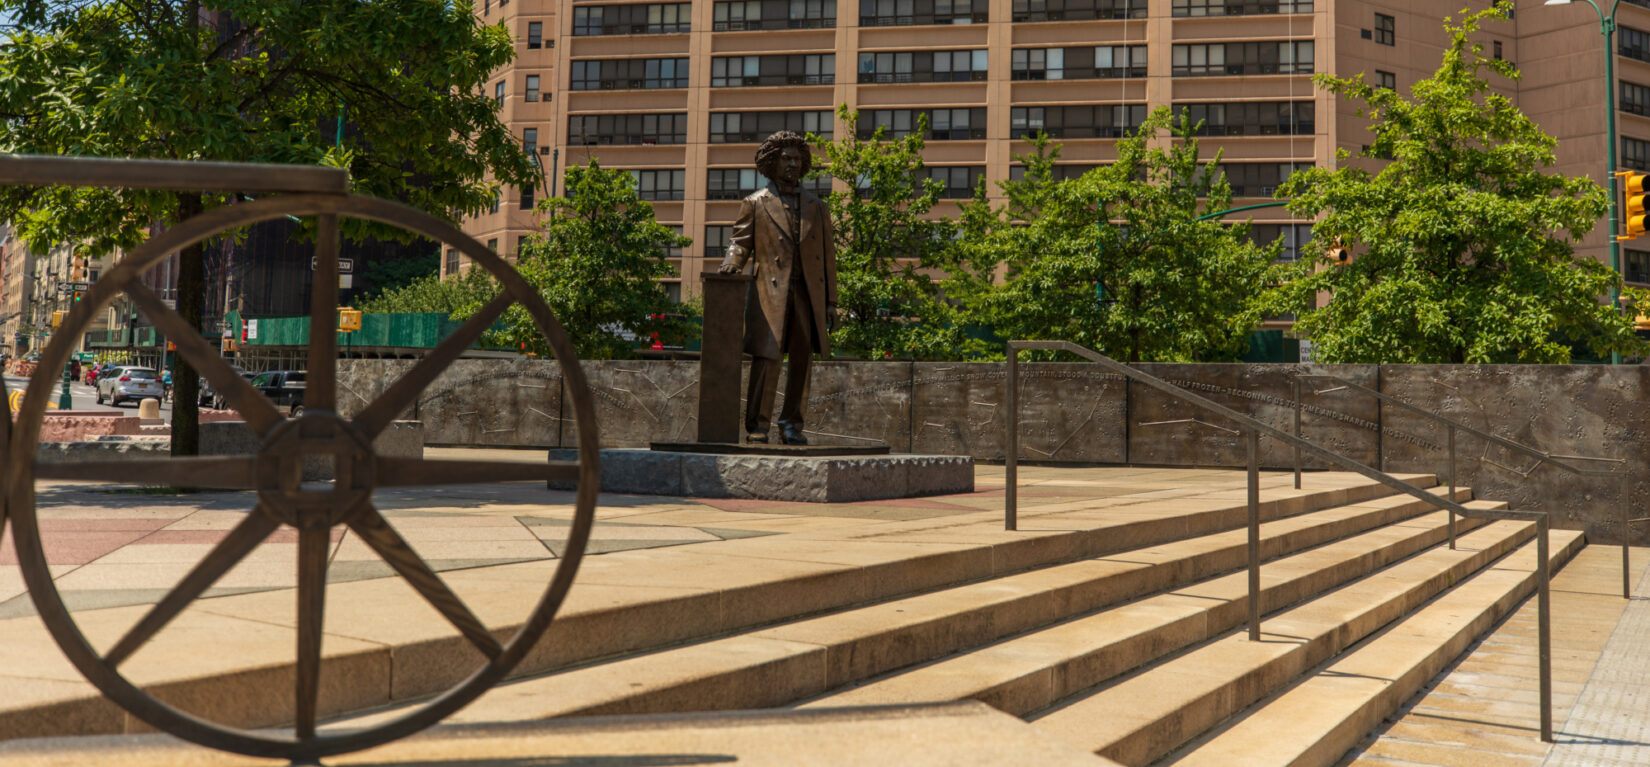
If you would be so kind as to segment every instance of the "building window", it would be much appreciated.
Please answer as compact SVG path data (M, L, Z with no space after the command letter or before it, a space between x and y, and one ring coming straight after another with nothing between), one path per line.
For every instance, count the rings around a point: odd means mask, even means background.
M707 170L707 200L739 200L767 186L769 181L764 175L753 169L717 168Z
M500 190L496 190L490 206L490 213L497 214L500 209L502 191Z
M712 59L711 87L739 87L797 85L828 85L834 83L835 54L797 54L789 55L718 57Z
M543 27L542 22L529 22L527 28L527 49L540 49L542 46L542 33Z
M680 303L682 299L682 289L680 281L663 281L661 283L665 289L669 300L676 303Z
M1011 78L1015 80L1046 80L1142 77L1147 74L1147 46L1083 46L1081 47L1037 49L1014 49L1011 55Z
M858 63L858 83L899 83L922 82L977 81L986 80L988 61L987 50L974 50L860 53Z
M1311 240L1312 224L1251 224L1249 232L1250 241L1261 246L1269 246L1282 239L1283 248L1278 257L1278 262L1291 262L1299 260L1301 247Z
M1493 58L1497 60L1501 60L1504 58L1503 51L1503 42L1497 40L1493 42Z
M1288 163L1234 163L1223 163L1216 168L1216 175L1223 174L1230 185L1233 197L1257 197L1270 198L1274 196L1277 188L1295 171L1308 169L1314 166L1311 162Z
M1645 86L1621 80L1620 86L1621 90L1620 105L1621 110L1650 117L1650 87Z
M1650 34L1630 27L1619 27L1618 32L1618 49L1620 54L1637 60L1650 62Z
M1028 107L1011 107L1011 135L1016 138L1028 138L1041 134L1054 138L1115 138L1124 136L1138 128L1148 112L1145 104L1129 105Z
M457 273L460 265L459 256L459 250L450 247L446 252L445 275L452 275Z
M663 254L666 259L681 259L683 256L683 248L680 246L673 245L665 248ZM667 225L677 236L684 235L684 228L680 225Z
M1623 137L1621 148L1621 164L1625 167L1639 171L1650 171L1650 142Z
M975 189L983 178L985 170L983 166L929 166L925 168L927 178L936 181L943 187L939 196L943 199L959 199L972 197Z
M1309 74L1313 72L1314 45L1312 41L1279 42L1190 44L1178 44L1171 47L1173 76L1207 76L1273 74Z
M1395 17L1383 14L1375 13L1375 20L1374 39L1376 43L1389 46L1395 46Z
M487 246L488 250L496 254L498 251L498 238L492 238L487 241Z
M520 208L524 211L528 211L533 209L535 204L535 187L530 184L520 188Z
M1375 87L1391 90L1396 90L1396 77L1395 73L1379 70L1375 71L1376 79Z
M1214 136L1300 135L1311 135L1315 129L1314 113L1316 105L1310 101L1292 102L1233 102L1198 104L1176 104L1175 109L1185 115L1190 125L1197 126L1197 135Z
M568 143L574 145L658 145L685 144L688 122L687 113L660 113L656 114L627 114L573 115L568 120Z
M703 256L708 259L723 259L726 255L726 251L731 239L731 225L708 225L704 227Z
M1050 181L1061 181L1079 178L1090 171L1103 166L1092 164L1058 164L1051 168ZM1025 180L1027 168L1023 164L1015 164L1010 166L1010 180L1018 182Z
M1071 21L1078 20L1146 18L1149 0L1014 0L1011 6L1012 20L1018 22Z
M535 102L539 101L540 79L540 75L527 75L525 78L525 91L524 100L527 102Z
M713 9L713 31L734 31L768 29L803 29L836 27L837 14L836 0L735 0L731 2L715 2Z
M989 21L988 0L860 0L860 27L928 25L945 25L983 23Z
M490 14L492 4L491 0L484 0L484 14Z
M638 194L643 200L662 201L684 200L685 191L685 169L647 169L629 171L637 185Z
M1640 283L1650 283L1650 252L1634 250L1625 250L1624 255L1624 263L1625 269L1624 278L1627 282Z
M770 135L781 130L788 130L802 134L814 134L827 141L832 140L834 132L834 114L828 110L810 110L806 111L766 112L718 112L709 114L709 129L708 142L713 143L756 143L764 140Z
M524 251L527 239L527 236L523 235L517 237L516 243L515 254L518 258L521 256Z
M495 84L495 92L494 97L496 102L499 106L503 106L506 93L506 84L504 81L500 81Z
M538 133L537 128L523 128L523 147L525 152L532 155L537 153L537 143Z
M1313 0L1173 0L1172 9L1172 17L1193 17L1262 14L1305 14L1313 12Z
M895 140L914 134L921 118L926 116L928 128L923 138L930 140L966 140L986 138L987 109L983 108L935 108L931 109L860 109L856 135L863 140L871 139L879 128L884 129L883 140Z
M691 3L671 3L667 4L636 4L574 7L573 34L579 36L686 33L690 31Z
M646 59L577 60L571 63L570 90L583 90L673 89L688 87L688 58Z

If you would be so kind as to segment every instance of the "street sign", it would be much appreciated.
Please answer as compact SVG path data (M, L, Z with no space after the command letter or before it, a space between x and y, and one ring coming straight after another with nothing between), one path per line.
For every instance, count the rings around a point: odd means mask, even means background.
M339 258L338 269L340 275L353 274L353 258ZM316 268L317 264L316 257L312 257L311 262L312 271Z

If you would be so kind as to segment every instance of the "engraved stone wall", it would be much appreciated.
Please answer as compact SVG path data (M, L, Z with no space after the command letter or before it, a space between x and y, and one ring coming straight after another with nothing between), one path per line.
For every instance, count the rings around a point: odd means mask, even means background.
M1457 436L1459 482L1483 498L1509 501L1514 508L1552 511L1558 527L1586 529L1594 541L1619 541L1621 476L1632 481L1631 517L1650 504L1650 414L1637 405L1650 393L1650 369L1636 366L1336 366L1217 364L1149 364L1145 371L1290 433L1294 430L1294 374L1301 374L1302 435L1314 443L1384 471L1449 474L1446 428L1313 373L1333 374L1547 453L1551 460L1525 457L1462 433ZM1188 466L1243 466L1244 444L1219 418L1160 392L1083 364L1028 363L1021 366L1020 459L1030 461ZM1005 366L1000 363L817 362L806 412L809 437L821 445L884 441L896 452L963 455L996 462L1004 459ZM423 421L429 445L572 447L576 433L556 363L542 360L460 360L435 381L402 417ZM583 363L596 401L604 447L642 447L653 441L692 440L696 430L697 368L696 362L594 361ZM412 362L355 359L341 365L341 407L347 415L386 389ZM1275 470L1292 466L1292 449L1262 438L1262 466ZM1612 476L1575 477L1554 466L1555 460ZM1650 544L1650 523L1632 523L1630 540ZM1328 468L1308 456L1306 468Z

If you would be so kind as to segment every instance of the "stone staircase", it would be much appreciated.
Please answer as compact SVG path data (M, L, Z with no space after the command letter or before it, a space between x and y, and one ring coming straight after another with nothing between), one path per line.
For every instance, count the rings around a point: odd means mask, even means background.
M1458 548L1446 548L1447 516L1430 505L1372 482L1342 489L1262 495L1261 642L1250 641L1243 625L1247 610L1246 539L1241 506L1141 520L1136 530L1048 537L995 554L1018 565L923 582L915 592L890 589L867 603L809 593L798 583L772 593L817 607L810 611L779 609L711 637L667 640L614 657L501 685L448 721L497 722L559 717L793 707L811 709L976 700L1022 718L1043 733L1122 764L1329 765L1535 588L1533 523L1458 521ZM1585 544L1579 532L1552 532L1554 570ZM335 720L344 727L378 723L406 712L405 704ZM1456 499L1486 510L1500 507L1461 490Z

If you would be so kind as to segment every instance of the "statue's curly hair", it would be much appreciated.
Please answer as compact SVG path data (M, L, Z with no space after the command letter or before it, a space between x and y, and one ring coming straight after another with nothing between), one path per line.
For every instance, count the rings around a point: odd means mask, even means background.
M805 137L792 131L782 130L771 134L756 151L755 162L757 170L769 179L775 178L771 168L785 149L795 147L802 151L803 163L802 171L805 176L812 169L812 156Z

